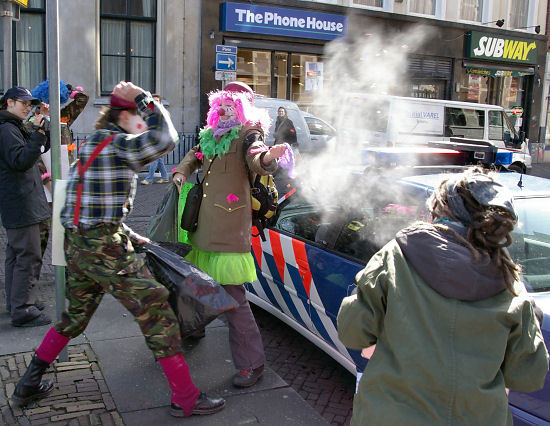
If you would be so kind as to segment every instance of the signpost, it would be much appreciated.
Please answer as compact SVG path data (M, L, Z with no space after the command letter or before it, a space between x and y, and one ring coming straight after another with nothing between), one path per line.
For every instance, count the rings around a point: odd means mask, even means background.
M225 71L236 72L237 56L237 47L233 46L220 45L216 45L216 71Z

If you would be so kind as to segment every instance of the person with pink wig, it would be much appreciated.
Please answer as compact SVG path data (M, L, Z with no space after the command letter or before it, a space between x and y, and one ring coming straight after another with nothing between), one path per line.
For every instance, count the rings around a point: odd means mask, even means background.
M206 127L199 132L199 144L192 148L175 170L173 180L180 190L185 181L201 166L204 174L203 197L199 213L198 226L195 232L189 232L188 238L193 247L186 259L213 277L240 305L226 314L229 328L229 339L234 365L238 371L233 378L233 385L239 387L253 386L263 375L265 356L260 333L245 295L244 284L257 280L256 271L251 251L252 218L249 176L273 174L278 166L278 158L284 155L287 148L284 144L269 147L264 144L264 136L271 123L267 111L253 107L253 90L244 83L234 82L228 84L223 90L210 93Z

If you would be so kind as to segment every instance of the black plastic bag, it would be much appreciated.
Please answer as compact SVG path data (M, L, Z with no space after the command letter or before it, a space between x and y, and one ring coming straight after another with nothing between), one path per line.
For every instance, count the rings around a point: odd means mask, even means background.
M158 207L156 212L151 219L147 232L147 236L153 241L174 242L178 242L178 211L179 193L175 184L171 184Z
M183 258L190 250L191 246L181 243L159 243L146 244L145 250L148 266L155 278L169 289L170 293L169 302L177 316L182 337L185 337L194 332L203 328L223 312L236 308L238 304L214 279Z

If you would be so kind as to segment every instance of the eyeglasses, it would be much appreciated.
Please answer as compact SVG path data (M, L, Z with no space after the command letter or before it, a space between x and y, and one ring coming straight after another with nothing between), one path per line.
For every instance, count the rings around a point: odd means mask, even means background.
M23 101L19 99L15 99L15 102L19 102L26 108L30 108L32 107L32 103L29 101Z

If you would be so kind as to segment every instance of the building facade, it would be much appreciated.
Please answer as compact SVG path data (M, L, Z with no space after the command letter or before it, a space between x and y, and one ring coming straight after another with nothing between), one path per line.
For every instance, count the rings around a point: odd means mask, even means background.
M384 91L393 94L496 104L523 113L518 125L532 141L538 140L547 117L540 118L546 99L544 87L546 63L546 2L542 0L332 0L318 1L284 0L231 1L217 0L59 0L59 49L60 79L75 86L82 86L90 96L90 102L73 127L74 132L85 134L90 132L101 107L106 104L113 85L120 80L131 80L151 91L161 94L179 132L191 133L203 124L207 109L206 92L224 87L225 79L234 77L249 84L261 95L292 100L307 110L314 110L320 94L330 86L336 93L353 88L348 81L362 77L371 85L384 86ZM21 8L19 20L11 23L11 41L0 43L11 54L10 83L32 88L46 77L48 57L46 38L47 30L45 0L28 0L28 8ZM398 63L386 62L381 69L375 68L376 60L393 52L383 44L396 48L392 40L399 40L401 53ZM380 40L380 54L358 49L362 41L370 38ZM384 84L392 76L392 84ZM337 105L338 98L329 101Z

